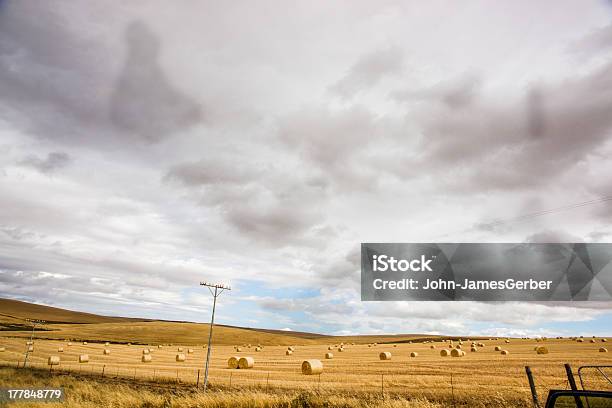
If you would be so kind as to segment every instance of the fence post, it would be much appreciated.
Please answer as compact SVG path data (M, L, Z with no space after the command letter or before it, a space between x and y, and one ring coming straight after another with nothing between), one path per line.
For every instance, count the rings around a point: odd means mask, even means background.
M232 374L234 373L230 372L229 385L230 390L232 386Z
M381 374L381 391L382 397L384 400L384 374Z
M267 375L266 387L266 391L268 391L269 387L269 384L270 372L268 372Z
M196 387L200 386L199 385L200 377L200 369L198 369L197 372L197 376Z
M101 376L103 379L105 372L105 365L103 365Z
M451 392L453 407L455 407L454 391L453 378L452 371L450 374L451 388Z
M153 372L153 381L155 381L156 375L156 369L154 369Z

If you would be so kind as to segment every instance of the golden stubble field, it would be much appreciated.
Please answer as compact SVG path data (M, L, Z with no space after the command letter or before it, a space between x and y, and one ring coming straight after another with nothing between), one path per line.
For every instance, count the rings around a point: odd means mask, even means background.
M475 352L470 351L470 342L463 341L464 357L440 357L440 349L449 347L446 342L358 345L345 344L343 352L327 349L334 344L296 344L292 355L286 355L287 345L265 346L257 352L255 346L243 347L241 352L236 352L233 346L221 345L213 347L209 381L212 387L226 390L271 389L302 390L324 392L389 393L439 400L468 397L494 397L528 400L530 395L524 367L528 365L532 367L540 395L545 396L549 388L566 388L567 384L563 363L570 363L575 371L582 365L612 365L612 354L599 352L600 347L610 347L599 339L593 344L588 338L581 343L568 339L550 339L544 342L510 338L510 343L500 340L476 340L485 344ZM97 377L118 378L164 382L197 383L199 369L200 385L203 380L206 348L202 345L136 345L72 342L53 340L34 340L34 352L27 357L30 366L48 369L47 360L49 356L60 356L61 364L52 368L57 372L66 371ZM0 353L0 364L16 367L18 363L23 365L27 338L1 338L0 346L6 349ZM227 369L227 359L232 356L253 356L256 365L251 369ZM322 374L309 376L301 374L301 363L306 359L320 359L325 367ZM610 389L610 384L592 371L586 370L584 377L588 388ZM144 349L151 349L152 361L147 363L141 361ZM539 345L545 345L550 353L538 355L533 349ZM186 362L175 362L179 346L186 357ZM391 360L381 361L378 354L384 351L392 353ZM79 363L78 359L81 354L89 355L89 363ZM495 345L509 351L508 356L494 351ZM327 352L333 353L333 359L324 359ZM413 352L419 353L417 357L410 357ZM110 350L110 354L104 355L104 349Z

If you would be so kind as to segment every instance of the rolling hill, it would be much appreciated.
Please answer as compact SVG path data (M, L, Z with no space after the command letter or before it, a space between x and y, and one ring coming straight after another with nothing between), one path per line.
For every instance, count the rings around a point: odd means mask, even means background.
M0 299L0 337L25 337L31 335L31 324L25 319L34 319L47 321L35 334L36 338L55 339L66 339L95 342L103 342L155 344L205 344L208 338L209 324L198 323L102 316L8 299ZM413 335L331 336L313 333L299 332L290 332L278 330L239 327L223 325L215 325L213 332L213 342L217 344L251 344L274 345L319 344L346 342L367 343L406 342L411 340L433 338L439 336Z

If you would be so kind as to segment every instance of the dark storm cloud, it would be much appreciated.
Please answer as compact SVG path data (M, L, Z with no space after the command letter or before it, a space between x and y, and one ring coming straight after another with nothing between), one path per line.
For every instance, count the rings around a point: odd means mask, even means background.
M188 186L216 185L221 184L246 184L256 179L261 175L261 171L257 169L248 169L239 163L233 162L231 158L221 159L216 157L194 162L181 163L171 167L166 174L165 180L177 180Z
M474 74L465 74L464 76L440 82L428 88L417 90L410 89L392 92L390 96L394 99L401 102L417 102L421 101L428 102L440 102L447 105L450 108L460 108L470 103L477 94L481 84L480 77Z
M607 25L595 30L590 34L575 42L570 48L571 51L577 54L584 56L591 57L595 55L599 55L603 52L608 52L612 50L612 24Z
M229 205L224 208L226 212L225 217L227 221L241 232L257 239L264 240L263 242L279 244L290 240L293 242L300 240L300 235L314 225L318 218L315 213L303 207L295 207L300 204L292 200L278 201L268 205L258 206L239 204Z
M360 105L345 109L337 110L305 108L287 115L280 119L278 135L279 139L290 155L294 155L321 171L328 183L334 187L336 191L365 190L372 189L375 185L380 172L377 165L373 166L378 149L372 147L385 140L393 140L400 127L390 118L378 117Z
M71 18L71 9L64 3L15 2L7 1L0 8L0 111L9 121L38 137L103 145L124 142L128 140L158 141L198 122L203 118L199 104L173 86L160 67L157 57L160 46L155 34L143 23L134 22L127 26L124 38L127 57L116 80L114 76L115 62L124 44L111 42L101 34L93 31L86 36L78 34L79 26L88 23L95 28L99 17L92 12L85 21Z
M480 96L470 104L452 108L447 105L430 105L420 111L417 117L422 127L422 142L419 147L420 157L417 163L408 162L409 169L416 165L428 168L440 176L441 182L447 172L453 172L451 190L464 191L512 190L530 188L551 182L571 170L610 139L612 126L612 64L608 63L594 72L558 83L545 85L531 90L519 99ZM398 174L409 174L400 169Z
M330 280L330 282L336 281L341 282L353 281L354 284L360 281L360 276L361 250L359 245L355 245L344 257L336 257L330 265L320 265L321 272L320 273L322 279Z
M193 125L202 119L202 110L199 104L172 86L160 66L158 60L160 44L155 34L143 22L133 22L127 27L125 35L128 50L126 61L115 87L110 103L111 111L111 118L116 125L127 132L135 134L147 141L155 142L182 128Z
M26 166L32 167L43 173L51 173L66 166L70 163L71 159L67 153L63 152L50 152L45 159L39 157L35 155L30 155L23 159L19 164Z
M361 91L366 90L377 84L387 76L397 76L404 70L404 59L402 51L397 48L389 48L375 51L363 56L353 65L349 69L345 76L329 88L330 91L343 98L351 98Z
M282 168L245 161L233 156L215 156L200 160L176 164L169 169L163 179L167 182L177 181L187 189L200 205L215 209L232 228L257 243L265 245L284 245L304 240L307 233L320 234L320 231L309 231L321 221L321 215L318 208L325 199L326 186L315 176L305 176L295 173L292 178L288 178Z
M0 8L0 87L2 91L0 98L0 109L6 118L12 121L18 121L24 128L41 136L57 136L72 132L71 125L80 122L99 121L102 110L95 91L100 88L96 82L100 75L94 64L94 60L106 58L104 50L80 36L75 35L68 30L69 25L60 8L48 7L44 3L4 1ZM96 59L96 48L100 53Z

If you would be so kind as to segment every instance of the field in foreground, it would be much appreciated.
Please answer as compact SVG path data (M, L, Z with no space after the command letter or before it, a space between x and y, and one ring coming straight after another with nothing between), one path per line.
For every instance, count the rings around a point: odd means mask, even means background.
M286 355L287 346L266 346L258 352L253 345L236 352L232 346L214 346L210 374L210 383L214 389L243 395L246 391L294 393L305 392L337 397L354 394L396 396L400 398L445 404L451 401L471 401L465 406L527 406L530 396L524 369L525 365L530 365L534 372L539 393L544 397L550 388L567 388L563 363L569 363L576 369L583 365L612 365L611 353L599 353L599 348L608 344L597 338L593 344L587 339L581 343L567 339L550 339L543 343L532 340L511 339L509 343L501 339L487 341L475 352L470 352L464 341L465 357L440 357L440 349L449 347L446 342L373 345L345 345L344 351L339 352L337 347L329 350L330 345L309 344L296 345L292 355ZM61 364L52 368L56 374L69 373L91 381L104 380L130 381L149 384L191 387L202 382L206 348L201 345L182 346L170 345L138 345L90 343L86 344L51 340L34 340L34 352L28 355L28 366L48 371L47 360L50 355L60 356ZM0 353L0 364L10 367L22 366L26 344L23 338L5 338L0 340L0 346L6 349ZM253 368L239 370L227 368L228 357L233 356L252 356L256 362ZM318 359L323 362L324 368L322 375L302 375L300 368L304 359ZM585 387L593 389L610 389L604 378L593 371L585 373ZM534 350L535 345L545 344L550 354L537 355ZM152 361L144 364L141 360L144 349L151 350ZM381 361L378 354L384 351L392 353L391 360ZM89 355L89 363L79 363L78 359L81 354ZM186 361L177 363L176 354L185 353ZM494 350L497 345L509 351L508 356ZM333 359L324 359L327 352L333 353ZM411 353L418 353L417 357L411 357Z
M516 408L525 406L525 401L514 399L510 401L497 397L492 400L473 398L434 402L422 398L388 394L368 393L359 391L348 393L338 393L267 390L252 388L240 391L232 390L214 389L204 392L200 389L173 386L163 388L148 384L121 381L116 379L107 379L69 375L51 374L43 370L0 368L0 387L23 388L37 387L50 388L64 387L65 401L56 403L19 403L19 407L97 408L101 407L128 408L171 408L175 407L188 408L316 408L400 408L489 407Z

